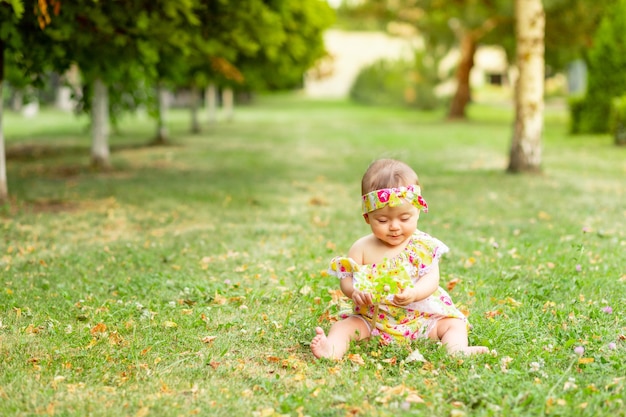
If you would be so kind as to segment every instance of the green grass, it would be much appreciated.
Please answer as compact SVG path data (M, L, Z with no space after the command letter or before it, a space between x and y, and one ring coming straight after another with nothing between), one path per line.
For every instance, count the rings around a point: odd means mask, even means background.
M214 124L198 135L187 134L188 114L176 110L171 117L172 146L146 147L155 129L146 118L127 118L111 139L113 171L100 173L89 169L89 138L86 120L48 110L35 120L5 114L10 202L0 214L0 415L125 416L247 415L334 416L356 415L501 416L624 416L626 335L625 196L626 149L615 148L608 136L568 137L566 114L552 107L546 115L543 175L509 175L505 173L513 112L503 106L473 105L468 123L446 122L441 113L358 107L342 102L305 101L285 96L262 98L255 105L237 109L235 122ZM331 257L346 253L352 241L369 231L359 213L360 176L370 161L383 155L403 159L417 170L431 211L420 219L420 227L450 245L451 251L441 264L442 285L459 278L452 298L470 311L471 343L488 345L495 354L462 359L447 356L444 349L431 341L417 344L428 362L405 362L408 349L365 342L352 347L352 356L340 362L314 360L308 346L317 324L329 328L327 316L338 312L337 281L324 273ZM582 357L573 350L584 346Z

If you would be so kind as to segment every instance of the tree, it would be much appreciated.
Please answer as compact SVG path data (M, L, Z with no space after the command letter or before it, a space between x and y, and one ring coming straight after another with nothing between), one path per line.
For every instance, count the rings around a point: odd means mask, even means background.
M167 50L158 63L160 84L175 89L183 88L189 90L191 101L191 129L193 133L200 130L197 113L200 90L216 84L222 86L231 83L240 84L244 78L233 63L240 54L255 54L260 48L261 39L267 38L272 39L272 32L276 30L275 16L268 13L265 3L259 0L243 0L235 4L231 2L199 2L194 7L193 12L200 24L189 29L189 54L182 60L178 51L172 51L179 57L167 60ZM161 104L159 114L163 115L167 108ZM157 142L164 142L163 138L157 137Z
M516 61L519 73L515 88L515 119L513 135L510 151L508 171L513 172L535 172L540 170L543 128L544 56L545 14L541 0L515 0L516 26Z
M325 56L326 52L323 40L323 33L334 20L334 14L326 2L315 0L284 0L268 2L270 11L276 16L278 25L271 29L274 38L270 40L266 35L261 37L259 42L260 50L254 55L241 54L234 64L240 69L243 75L245 88L255 91L264 90L280 90L298 88L302 85L303 75L316 61ZM268 33L266 29L258 33Z
M626 93L626 77L624 73L626 66L626 0L617 0L602 19L600 26L595 34L593 44L587 56L588 72L588 79L586 95L582 104L580 126L581 132L605 133L609 131L609 118L612 100Z
M510 59L514 56L515 43L513 2L506 0L475 0L471 1L459 0L444 1L438 0L365 0L357 2L345 2L339 9L340 17L349 18L348 22L378 22L367 26L378 28L384 28L388 22L404 22L416 28L419 35L424 37L427 53L441 55L441 50L449 51L455 46L459 51L459 59L455 76L457 87L448 112L449 118L462 119L466 118L465 109L471 98L471 89L469 83L469 75L474 65L474 55L479 45L499 45L505 49ZM557 70L561 69L573 59L584 55L591 45L593 34L603 13L615 0L544 0L546 16L546 51L547 63Z
M175 30L181 22L194 18L192 8L194 3L186 0L155 1L143 0L97 2L84 0L64 3L59 17L50 24L50 31L77 64L88 87L88 93L85 97L85 109L92 113L92 146L91 157L92 165L99 167L109 167L108 120L107 110L116 108L114 104L125 103L131 107L151 97L147 94L137 95L136 92L144 92L150 86L154 85L157 78L156 67L159 58L158 49L164 45L175 44L182 50L186 39L185 34ZM166 29L171 31L168 38L163 34ZM118 110L123 111L129 106L123 105ZM107 102L109 97L113 99L112 103ZM111 116L116 117L116 111Z
M0 0L0 204L5 204L9 199L6 166L6 160L4 134L2 119L3 119L3 89L5 74L5 58L9 52L21 48L21 40L17 28L17 24L24 12L23 4L18 0Z
M8 199L8 191L6 167L6 160L3 127L2 119L3 111L3 101L4 65L5 43L4 39L0 39L0 204L4 204Z
M573 61L582 58L587 61L587 55L594 42L593 38L603 16L607 10L616 0L544 0L544 7L546 14L545 56L547 65L558 70L564 68Z
M474 56L479 44L487 39L497 28L509 28L508 23L513 21L513 10L510 0L485 0L468 2L463 0L444 1L438 0L367 0L355 7L361 13L369 11L380 14L381 18L404 23L413 26L424 40L426 47L426 53L440 56L455 47L459 49L459 59L456 69L455 78L457 86L448 111L448 117L452 119L466 119L465 108L471 100L470 74L474 64ZM372 3L378 6L372 7Z
M327 3L317 0L282 0L278 1L242 0L236 4L232 2L201 2L194 11L202 23L194 32L194 50L182 65L187 67L185 84L177 86L188 88L192 95L192 100L197 100L200 89L206 89L207 104L212 105L216 87L221 87L224 107L233 102L231 98L234 91L256 92L260 91L290 89L301 86L304 72L325 54L322 32L333 22L334 15ZM197 129L196 107L192 105L192 131ZM232 117L232 107L228 113Z
M167 95L168 89L185 84L188 67L187 63L197 51L197 32L201 24L196 12L199 5L194 2L187 2L187 6L176 13L164 13L161 7L146 9L139 12L143 22L142 26L150 30L149 35L155 48L157 58L155 63L154 78L147 79L145 83L149 90L156 89L153 93L148 95L151 99L147 103L157 123L156 134L152 144L163 144L168 142L168 132L165 119L168 110Z

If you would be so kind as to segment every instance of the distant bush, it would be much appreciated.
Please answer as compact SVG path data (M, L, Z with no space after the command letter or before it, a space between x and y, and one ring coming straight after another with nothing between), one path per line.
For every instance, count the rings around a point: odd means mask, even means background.
M579 125L581 132L586 133L596 132L601 133L609 131L609 118L612 98L626 93L626 77L623 72L626 67L626 44L623 37L626 32L626 0L617 0L609 13L605 15L594 37L594 43L589 53L588 63L589 70L587 92L581 110Z
M409 66L406 62L380 60L362 69L355 80L350 90L350 98L357 102L370 105L393 106L404 105L403 95L406 84L406 75L409 70Z
M620 97L614 98L611 104L610 131L614 136L615 144L623 146L626 145L626 94Z
M575 134L582 133L581 126L581 121L583 109L585 102L585 96L572 96L568 98L568 105L570 116L570 133Z
M401 61L380 60L362 69L352 86L349 95L352 100L362 104L385 106L408 106L428 110L438 107L440 102L434 91L436 82L428 72L428 68L424 65L419 54L415 62Z

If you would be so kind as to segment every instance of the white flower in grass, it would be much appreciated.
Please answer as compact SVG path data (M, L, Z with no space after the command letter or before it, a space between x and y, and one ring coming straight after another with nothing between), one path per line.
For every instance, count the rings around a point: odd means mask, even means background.
M506 356L501 359L500 364L501 371L504 373L508 373L509 369L508 368L509 364L513 361L513 358Z
M538 372L541 370L542 366L543 365L539 362L531 362L530 365L530 371L533 372Z
M575 382L575 378L570 377L564 384L563 390L565 391L577 389L578 387Z

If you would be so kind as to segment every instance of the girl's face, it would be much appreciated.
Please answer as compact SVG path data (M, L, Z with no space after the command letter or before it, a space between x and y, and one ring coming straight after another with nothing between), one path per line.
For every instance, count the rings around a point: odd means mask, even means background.
M412 235L416 230L419 217L419 210L408 202L404 202L402 205L393 207L388 206L372 211L365 216L365 220L370 225L373 235L387 245L392 247L404 244Z

